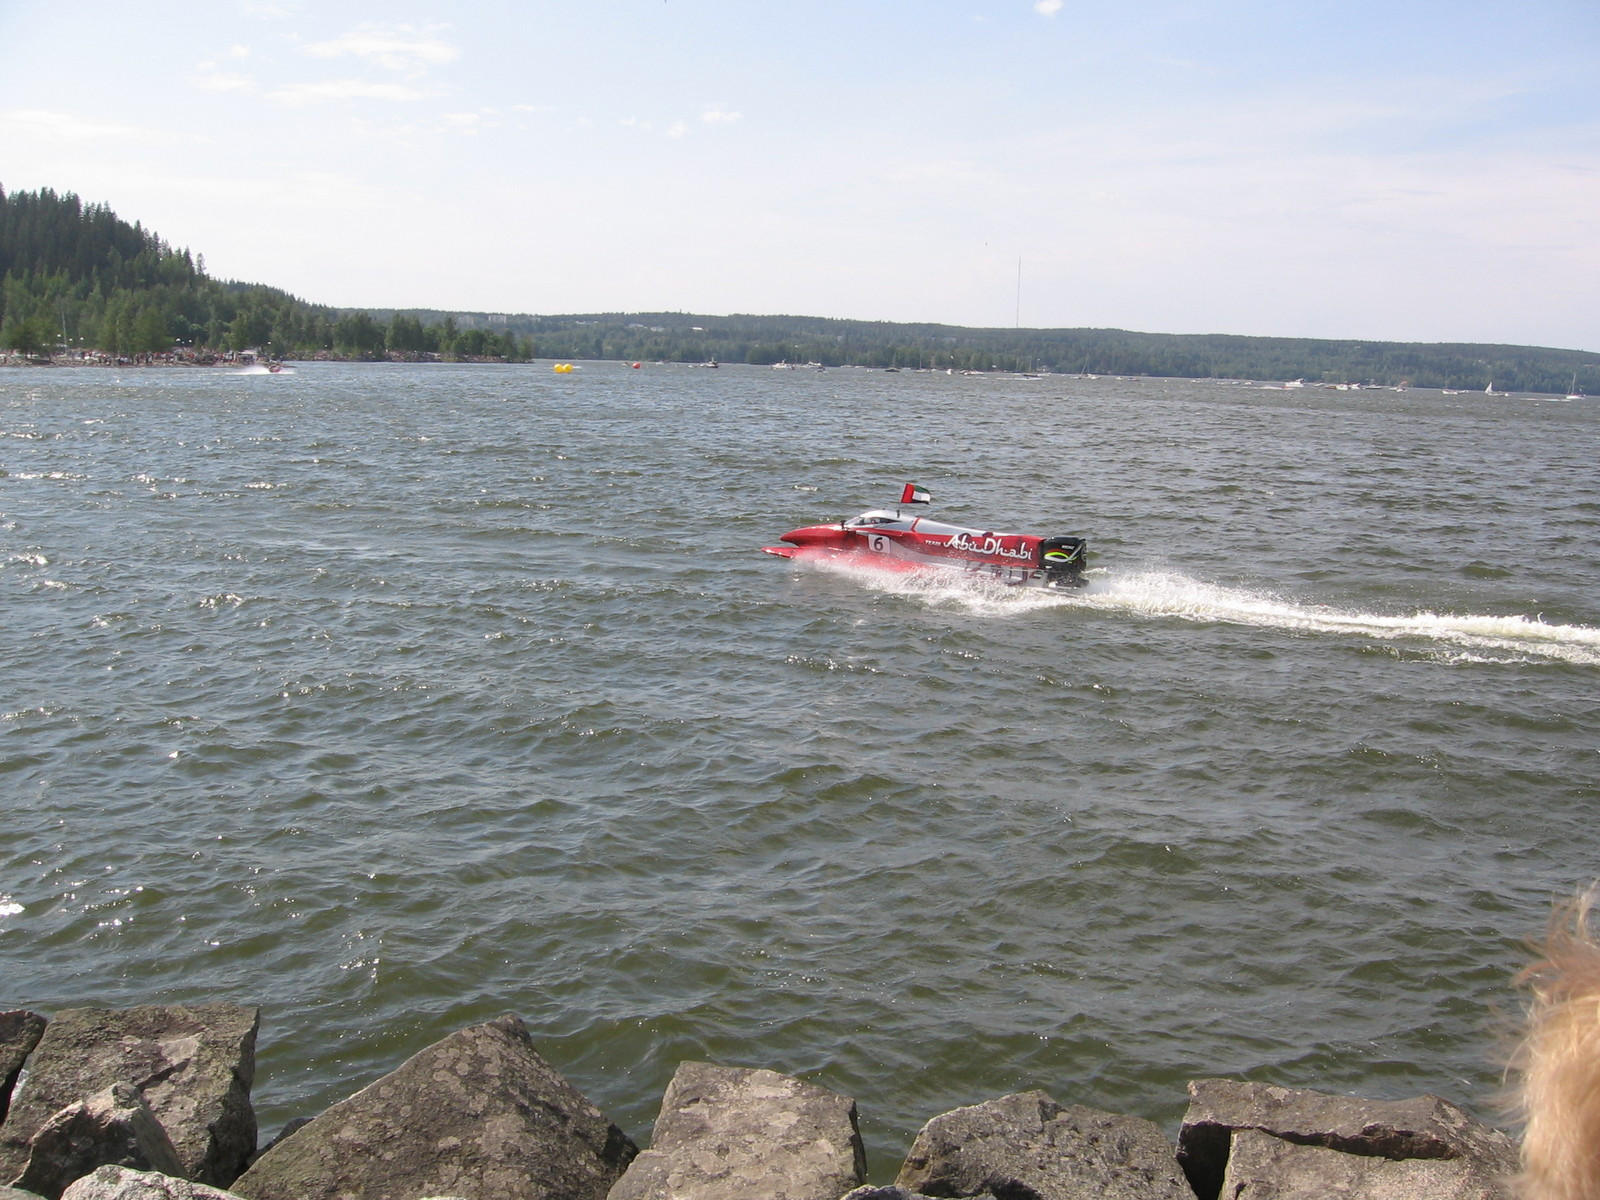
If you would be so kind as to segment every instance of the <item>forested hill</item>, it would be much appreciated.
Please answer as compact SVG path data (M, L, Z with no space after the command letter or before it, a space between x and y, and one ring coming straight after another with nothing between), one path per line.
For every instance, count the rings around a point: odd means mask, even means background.
M0 188L0 345L30 356L94 350L116 355L173 353L204 360L207 354L248 349L283 358L526 360L532 358L809 363L931 369L994 370L1373 383L1563 393L1575 382L1588 394L1600 394L1600 353L1519 346L1429 344L1144 333L1110 329L990 329L784 316L703 316L679 313L544 316L385 309L336 309L304 301L271 286L213 280L202 260L100 206L48 190L6 193Z
M678 313L569 315L544 317L457 313L450 315L461 324L486 324L528 339L535 357L774 363L780 362L910 368L1023 371L1400 384L1419 386L1508 390L1565 393L1574 381L1589 394L1600 394L1600 353L1508 345L1438 344L1148 333L1111 329L1006 329L858 321L790 316L702 316ZM446 314L414 310L407 314L427 324Z
M368 314L310 304L271 286L214 280L206 274L203 257L172 248L160 237L118 217L103 205L84 205L75 194L50 191L4 193L0 188L0 346L28 355L98 351L114 355L178 353L203 359L208 352L251 349L282 357L337 353L346 357L382 357L392 330L378 327ZM482 331L465 341L469 353L510 358L526 347ZM455 352L453 340L436 342L427 349Z

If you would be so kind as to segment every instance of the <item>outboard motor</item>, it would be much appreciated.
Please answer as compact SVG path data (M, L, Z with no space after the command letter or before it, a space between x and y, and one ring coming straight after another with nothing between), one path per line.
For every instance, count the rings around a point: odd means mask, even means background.
M1083 573L1086 565L1087 541L1083 537L1062 536L1043 539L1040 544L1040 566L1044 569L1046 585L1056 587L1075 587L1084 585Z

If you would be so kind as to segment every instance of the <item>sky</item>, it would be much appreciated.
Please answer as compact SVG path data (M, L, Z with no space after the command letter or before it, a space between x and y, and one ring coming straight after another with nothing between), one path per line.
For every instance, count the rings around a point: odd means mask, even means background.
M1165 332L1529 344L1600 351L1600 0L581 0L391 0L383 5L352 0L0 0L0 187L73 192L202 255L212 276L270 284L324 305L525 313L654 312L786 314L1003 327L1109 327Z

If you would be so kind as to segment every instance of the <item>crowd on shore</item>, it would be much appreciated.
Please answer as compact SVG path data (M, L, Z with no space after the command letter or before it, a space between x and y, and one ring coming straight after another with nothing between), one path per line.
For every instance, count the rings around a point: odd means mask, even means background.
M269 362L268 357L255 350L229 351L176 347L169 352L118 354L95 349L60 351L46 355L25 355L13 350L0 352L0 366L117 367L237 367Z

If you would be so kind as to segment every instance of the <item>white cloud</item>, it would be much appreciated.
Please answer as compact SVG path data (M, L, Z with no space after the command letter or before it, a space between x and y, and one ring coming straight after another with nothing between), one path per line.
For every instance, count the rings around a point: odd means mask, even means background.
M1053 17L1062 9L1064 0L1036 0L1034 7L1035 11L1046 17Z
M153 131L132 126L87 120L70 114L38 110L0 110L0 133L52 142L122 141L146 141L159 136Z
M728 111L717 105L701 114L701 121L714 124L723 123L734 123L742 119L742 113L735 111Z
M201 64L193 80L194 86L207 91L225 92L230 91L253 91L257 86L256 81L249 77L237 74L222 72L216 69L214 64Z
M688 128L686 123L680 120L675 122L666 129L666 136L673 139L682 138L686 133Z
M884 229L883 262L921 243L946 244L960 263L963 231L976 243L995 234L1027 255L1025 324L1087 324L1180 331L1592 345L1595 335L1571 314L1593 312L1592 281L1600 270L1600 222L1593 205L1600 153L1578 154L1564 136L1543 147L1526 135L1509 145L1373 145L1375 129L1401 115L1357 104L1297 106L1289 95L1274 103L1197 105L1192 111L1070 127L880 170L843 170L858 192L851 202L815 206L854 213L862 228ZM978 325L990 319L948 290L941 298L952 319ZM851 229L818 233L848 247ZM1004 291L1005 263L992 269L997 294ZM892 298L896 311L917 311L904 294ZM890 216L908 211L907 196L918 197L914 218Z
M336 101L369 99L393 102L405 102L431 98L439 93L392 83L373 83L359 80L343 79L308 83L291 84L270 93L269 98L282 103L295 106Z
M352 56L397 72L415 74L432 67L453 61L460 56L460 48L438 36L445 27L433 26L420 30L408 25L397 26L392 29L368 25L328 41L306 44L304 52L316 57L328 58Z
M140 190L182 197L186 203L195 204L214 213L218 203L259 207L294 207L313 213L320 211L370 212L392 204L392 194L386 187L369 184L334 172L295 171L267 174L247 172L236 175L168 174L159 170L151 172L129 171L129 182Z
M362 117L352 117L348 128L354 137L380 143L387 143L409 150L415 149L419 139L431 132L414 123L388 124L377 123Z
M484 129L492 127L493 110L486 110L482 112L462 112L445 114L442 119L445 126L450 132L475 135ZM486 117L491 118L491 123L486 123Z

